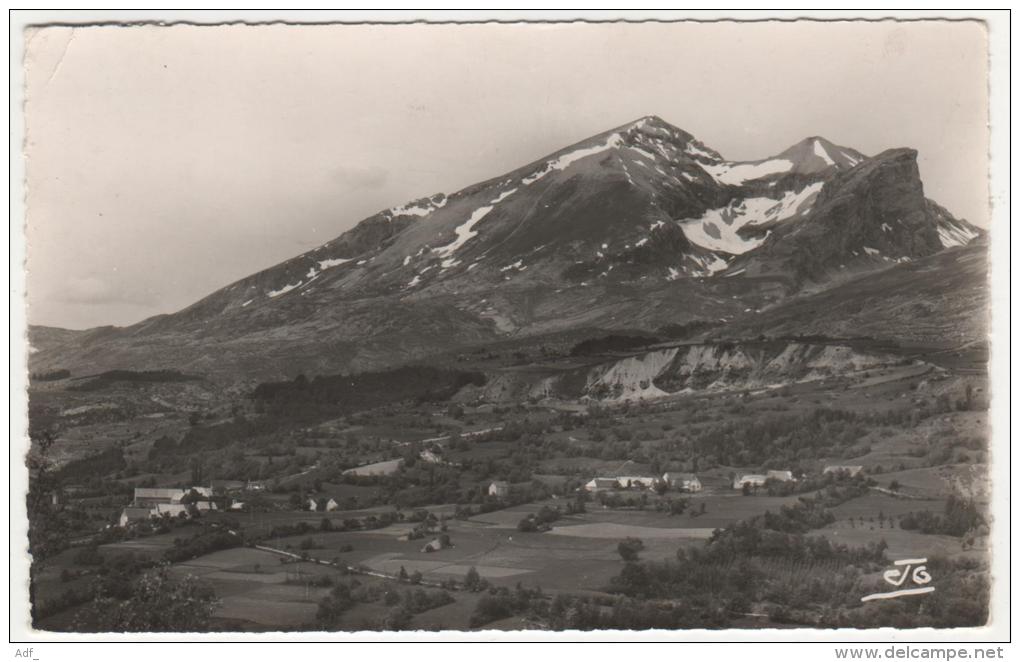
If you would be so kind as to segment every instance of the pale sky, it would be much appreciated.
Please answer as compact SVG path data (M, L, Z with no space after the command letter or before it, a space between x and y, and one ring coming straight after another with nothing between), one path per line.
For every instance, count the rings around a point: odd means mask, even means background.
M955 215L987 228L987 56L984 28L979 22L785 23L332 26L128 27L44 28L26 35L29 298L29 322L73 328L133 323L155 314L173 312L229 283L328 241L377 211L435 192L451 192L510 170L596 133L652 113L687 131L729 159L758 159L777 153L806 136L818 135L871 155L892 147L916 148L926 193Z

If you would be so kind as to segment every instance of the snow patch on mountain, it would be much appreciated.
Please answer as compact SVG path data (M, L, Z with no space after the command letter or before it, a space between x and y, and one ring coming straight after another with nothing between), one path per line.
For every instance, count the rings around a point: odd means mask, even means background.
M455 252L468 241L479 234L474 230L474 226L484 218L494 207L490 205L480 207L473 212L466 222L455 228L456 239L452 242L444 246L433 249L433 251L442 257L447 257Z
M726 207L708 210L700 218L681 220L680 227L690 241L706 249L739 255L760 246L767 236L759 237L746 237L740 233L741 228L776 222L781 222L807 211L824 185L820 182L808 186L799 191L786 191L782 198L754 197L732 202Z
M278 290L272 290L267 293L268 298L275 298L296 289L302 285L304 281L299 281L294 284L287 284Z
M684 150L687 154L696 158L697 159L706 159L713 164L719 160L717 156L709 152L698 143L694 141L690 141L685 147Z
M501 202L517 191L517 188L513 188L503 192L493 200L489 203L492 205L499 204L497 203Z
M436 210L443 207L447 203L448 199L445 195L439 194L438 196L404 204L390 209L386 212L392 217L403 216L413 216L422 217L427 216Z
M352 261L353 258L349 259L343 258L336 258L323 260L318 261L319 269L324 270L339 266L348 262Z
M473 228L498 204L516 192L518 188L512 188L501 193L486 205L476 209L466 221L455 229L456 238L449 244L433 249L438 256L448 258L468 241L479 234ZM449 259L444 262L444 269L456 264Z
M691 258L701 267L701 274L705 276L710 276L720 271L725 270L728 266L728 262L717 255L712 254L711 259L704 257L695 256Z
M632 150L637 152L646 158L652 161L656 161L656 156L652 153L640 147L633 145L627 147ZM638 163L642 163L639 160Z
M820 141L816 139L813 142L813 150L815 155L823 159L827 165L835 165L835 161L830 156Z
M699 162L700 166L719 183L739 186L746 182L763 178L772 175L791 171L794 166L793 162L785 159L772 159L758 163L740 163L724 162L716 164L706 164Z
M620 146L623 144L623 139L619 133L613 133L607 139L605 143L586 148L578 149L560 156L554 160L547 162L542 169L522 179L522 184L529 185L541 179L554 170L564 170L575 162Z

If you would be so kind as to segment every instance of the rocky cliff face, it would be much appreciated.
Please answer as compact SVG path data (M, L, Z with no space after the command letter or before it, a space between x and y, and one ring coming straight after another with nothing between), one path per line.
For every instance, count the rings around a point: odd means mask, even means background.
M884 152L847 171L835 174L820 190L810 213L777 228L759 250L733 266L734 270L741 267L750 275L779 275L798 285L806 281L816 283L857 273L934 254L951 244L964 243L977 236L977 231L967 223L943 214L944 210L925 198L917 166L917 152L909 149L897 149ZM956 234L968 238L960 242L951 241ZM942 236L950 238L944 245Z
M903 357L879 351L859 349L844 344L783 341L748 341L739 343L721 342L688 344L642 352L629 356L558 369L530 369L494 372L485 387L463 395L463 399L502 402L527 400L585 400L611 402L650 400L686 393L772 388L831 378L853 377L869 370L904 363Z

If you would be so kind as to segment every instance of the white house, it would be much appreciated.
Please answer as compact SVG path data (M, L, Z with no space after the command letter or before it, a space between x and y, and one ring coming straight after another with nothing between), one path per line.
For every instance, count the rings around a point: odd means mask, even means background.
M703 485L698 477L692 473L667 472L662 475L662 480L671 488L689 492L699 492L703 489Z
M150 508L144 507L134 507L128 506L123 509L118 521L119 526L123 528L132 523L143 521L147 521L151 516L152 512Z
M184 490L177 488L139 488L135 487L133 501L136 507L149 506L160 504L178 503L185 494Z
M325 511L333 511L338 510L339 506L338 502L331 498L326 502Z
M318 511L318 501L314 498L309 498L307 504L308 510L313 511Z
M755 474L746 474L734 480L733 487L735 489L741 489L746 485L752 488L763 486L767 479L767 475Z
M188 511L186 505L177 503L158 503L151 511L154 516L168 515L172 517L180 517L182 513L187 516Z
M657 480L655 476L616 476L616 482L623 488L638 488L653 489Z
M769 470L766 474L766 478L784 482L794 481L795 479L791 471L785 470Z
M584 490L591 492L596 492L606 490L618 489L619 485L615 478L605 477L596 477L584 485Z
M824 468L823 474L831 474L846 473L851 477L855 477L863 472L863 466L857 465L832 465Z
M498 498L508 497L510 493L510 484L506 481L493 481L488 488L488 495L497 497Z

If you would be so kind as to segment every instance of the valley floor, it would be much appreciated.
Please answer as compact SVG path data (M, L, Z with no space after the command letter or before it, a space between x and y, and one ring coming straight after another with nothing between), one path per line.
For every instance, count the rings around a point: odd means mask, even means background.
M699 623L711 627L829 626L776 592L795 557L821 582L830 571L848 583L848 596L811 595L811 612L825 607L830 619L856 627L881 625L883 617L922 627L935 619L917 599L892 607L861 604L860 597L883 589L882 571L898 559L931 558L942 575L932 581L941 600L966 594L970 610L988 587L960 588L963 575L988 578L987 398L984 376L908 365L780 386L583 405L568 402L400 404L269 431L240 443L208 435L238 416L260 416L213 405L197 420L185 411L146 412L138 391L103 392L102 399L135 403L137 417L105 422L100 419L66 429L60 440L107 439L83 460L63 461L50 480L61 504L38 508L34 543L45 548L32 569L37 628L48 630L86 629L94 594L126 558L138 572L169 561L170 578L195 577L216 596L208 629L244 630L565 628L564 614L586 613L601 627ZM710 595L662 594L635 586L635 572L680 572L667 566L716 547L748 525L793 547L778 558L748 547L745 562L763 574L746 601L718 603ZM199 485L232 472L222 497L246 506L163 523L156 533L146 525L124 529L112 524L137 485ZM622 486L589 494L583 485L596 476L661 476L665 471L696 473L704 488L696 493ZM793 470L800 480L734 490L733 479L770 470ZM958 500L974 510L972 525L956 530L947 523ZM204 443L180 457L162 440L176 435ZM83 407L83 397L48 387L38 401L66 399L65 406ZM71 537L56 541L44 535L49 521L72 526ZM833 479L822 470L829 466L860 467L860 476ZM797 548L827 540L831 551L802 558ZM226 531L237 539L223 548L198 545ZM333 499L335 510L309 512L308 499ZM938 623L964 625L982 616L964 613ZM503 480L509 485L505 497L488 497L491 484ZM108 467L99 459L112 448L121 453ZM252 479L260 482L259 492L236 492ZM621 548L636 538L639 551L630 556ZM442 538L441 550L425 551L426 543Z

